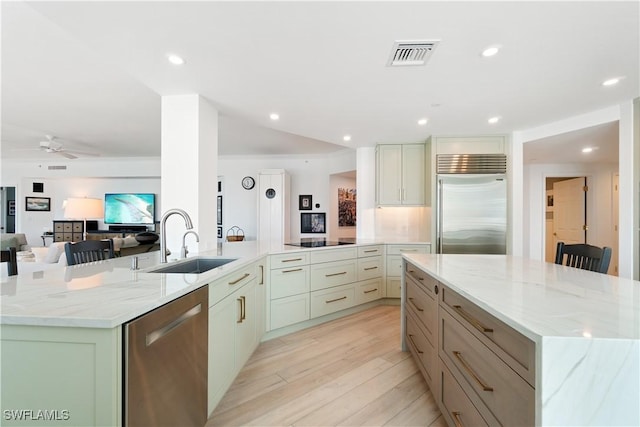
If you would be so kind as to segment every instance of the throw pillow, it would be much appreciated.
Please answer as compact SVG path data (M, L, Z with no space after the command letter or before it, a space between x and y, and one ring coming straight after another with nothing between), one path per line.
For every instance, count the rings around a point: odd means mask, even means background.
M3 237L0 241L0 250L7 250L12 247L17 248L19 248L17 238L13 237Z
M55 242L50 245L48 250L47 255L44 261L46 263L56 263L59 261L60 257L65 251L64 247L65 247L66 242Z

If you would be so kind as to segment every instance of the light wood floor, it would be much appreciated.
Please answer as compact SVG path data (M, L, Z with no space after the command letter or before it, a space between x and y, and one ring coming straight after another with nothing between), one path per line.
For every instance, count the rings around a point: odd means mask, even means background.
M400 351L400 308L396 306L379 306L360 313L262 343L247 363L210 418L206 426L383 426L417 426L446 427L446 423L410 354Z

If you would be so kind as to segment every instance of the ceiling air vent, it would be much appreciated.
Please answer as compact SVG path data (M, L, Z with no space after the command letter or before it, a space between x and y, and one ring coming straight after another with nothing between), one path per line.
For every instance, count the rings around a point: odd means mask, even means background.
M67 168L68 167L63 165L61 166L53 165L49 165L48 168L48 170L66 170Z
M387 66L418 66L425 65L439 42L439 40L434 40L430 41L395 41Z

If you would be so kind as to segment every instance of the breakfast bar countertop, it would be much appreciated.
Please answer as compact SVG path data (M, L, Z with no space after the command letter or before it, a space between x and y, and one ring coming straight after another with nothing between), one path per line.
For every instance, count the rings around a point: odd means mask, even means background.
M303 248L285 245L262 245L255 241L223 243L212 249L190 254L189 258L206 257L237 258L233 262L200 274L152 273L148 272L160 266L160 253L156 251L137 255L138 261L138 270L131 270L132 256L123 257L85 264L30 272L1 278L0 289L1 293L0 324L13 325L113 328L231 273L269 254L305 251L317 251L371 244L382 242L360 240L352 245L321 248Z

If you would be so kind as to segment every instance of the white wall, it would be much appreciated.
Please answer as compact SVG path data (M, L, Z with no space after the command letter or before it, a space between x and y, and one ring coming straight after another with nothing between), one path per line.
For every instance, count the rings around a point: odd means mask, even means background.
M327 221L327 234L300 235L300 212L298 208L298 195L312 194L313 210L303 212L326 212L328 219L331 212L331 198L334 192L330 189L330 175L356 170L355 153L352 149L327 156L320 155L314 156L219 156L218 173L223 179L223 236L231 226L237 226L244 230L246 240L255 240L257 231L257 186L250 190L245 190L241 185L242 178L246 176L256 178L259 171L263 169L285 169L291 178L290 210L291 214L290 228L291 240L298 240L302 237L327 237L334 232L332 223ZM216 192L215 186L212 182L211 191ZM317 203L321 204L319 208L314 208Z

